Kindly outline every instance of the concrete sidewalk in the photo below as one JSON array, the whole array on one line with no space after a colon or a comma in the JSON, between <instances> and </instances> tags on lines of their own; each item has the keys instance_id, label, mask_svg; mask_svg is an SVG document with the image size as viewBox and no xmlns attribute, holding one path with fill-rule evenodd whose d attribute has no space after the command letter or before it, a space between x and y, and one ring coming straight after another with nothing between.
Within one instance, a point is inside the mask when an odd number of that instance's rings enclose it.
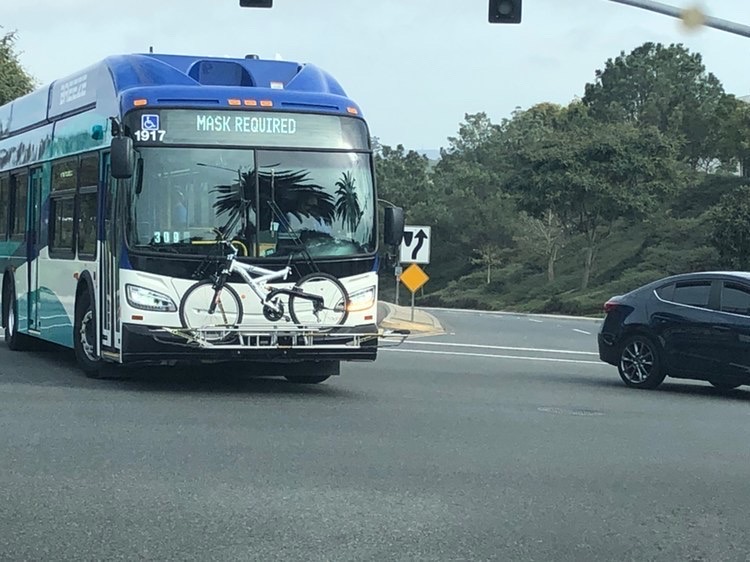
<instances>
[{"instance_id":1,"label":"concrete sidewalk","mask_svg":"<svg viewBox=\"0 0 750 562\"><path fill-rule=\"evenodd\" d=\"M411 307L400 306L382 301L378 301L378 324L382 329L408 330L414 335L437 335L445 333L443 328L439 321L434 316L419 308L415 308L414 313L414 321L411 320Z\"/></svg>"}]
</instances>

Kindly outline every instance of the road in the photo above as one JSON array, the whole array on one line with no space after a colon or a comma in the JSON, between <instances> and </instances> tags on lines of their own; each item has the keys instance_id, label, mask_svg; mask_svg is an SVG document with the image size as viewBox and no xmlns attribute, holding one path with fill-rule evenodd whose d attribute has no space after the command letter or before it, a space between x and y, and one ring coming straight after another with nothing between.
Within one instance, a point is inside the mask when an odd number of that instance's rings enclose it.
<instances>
[{"instance_id":1,"label":"road","mask_svg":"<svg viewBox=\"0 0 750 562\"><path fill-rule=\"evenodd\" d=\"M596 321L478 313L435 311L447 334L415 339L399 348L383 350L376 364L346 364L340 377L313 388L247 377L243 370L226 368L201 371L144 370L126 378L96 382L80 376L66 352L13 353L0 345L0 559L13 560L523 560L748 560L747 500L750 496L749 390L722 392L704 384L668 380L658 392L625 389L613 368L600 363L595 353Z\"/></svg>"}]
</instances>

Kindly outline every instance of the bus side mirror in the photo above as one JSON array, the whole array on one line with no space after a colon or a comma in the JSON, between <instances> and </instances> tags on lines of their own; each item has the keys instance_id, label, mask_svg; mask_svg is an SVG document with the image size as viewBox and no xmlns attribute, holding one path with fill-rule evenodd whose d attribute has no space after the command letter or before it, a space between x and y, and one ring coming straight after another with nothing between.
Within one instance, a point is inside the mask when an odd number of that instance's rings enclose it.
<instances>
[{"instance_id":1,"label":"bus side mirror","mask_svg":"<svg viewBox=\"0 0 750 562\"><path fill-rule=\"evenodd\" d=\"M113 138L111 143L110 162L111 174L114 179L128 179L132 177L134 165L134 157L133 142L130 137L123 136Z\"/></svg>"},{"instance_id":2,"label":"bus side mirror","mask_svg":"<svg viewBox=\"0 0 750 562\"><path fill-rule=\"evenodd\" d=\"M388 245L399 246L403 237L405 224L405 217L404 210L399 207L385 207L384 226L384 242Z\"/></svg>"}]
</instances>

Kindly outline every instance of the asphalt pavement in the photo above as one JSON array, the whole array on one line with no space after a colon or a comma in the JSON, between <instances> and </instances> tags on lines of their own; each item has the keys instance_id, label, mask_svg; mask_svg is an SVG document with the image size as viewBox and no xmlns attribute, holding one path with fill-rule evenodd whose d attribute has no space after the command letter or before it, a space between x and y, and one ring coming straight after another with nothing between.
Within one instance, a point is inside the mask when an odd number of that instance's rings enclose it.
<instances>
[{"instance_id":1,"label":"asphalt pavement","mask_svg":"<svg viewBox=\"0 0 750 562\"><path fill-rule=\"evenodd\" d=\"M595 339L598 320L431 310L442 329L442 335L413 337L401 346L382 350L376 363L346 363L341 376L317 386L294 385L280 380L252 378L253 368L144 369L113 380L89 381L76 370L71 354L57 350L29 353L10 352L0 341L0 556L4 560L671 560L749 560L750 546L746 521L750 493L749 390L719 391L706 384L668 380L657 392L624 388L614 368L598 362Z\"/></svg>"}]
</instances>

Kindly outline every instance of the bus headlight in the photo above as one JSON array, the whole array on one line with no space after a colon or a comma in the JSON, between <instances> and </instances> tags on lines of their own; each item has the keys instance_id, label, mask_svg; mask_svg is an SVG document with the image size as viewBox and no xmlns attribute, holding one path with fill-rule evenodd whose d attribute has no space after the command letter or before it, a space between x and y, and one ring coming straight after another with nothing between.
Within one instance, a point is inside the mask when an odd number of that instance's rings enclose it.
<instances>
[{"instance_id":1,"label":"bus headlight","mask_svg":"<svg viewBox=\"0 0 750 562\"><path fill-rule=\"evenodd\" d=\"M127 284L126 289L127 300L130 306L143 310L167 312L176 312L177 308L173 300L168 295L138 286Z\"/></svg>"},{"instance_id":2,"label":"bus headlight","mask_svg":"<svg viewBox=\"0 0 750 562\"><path fill-rule=\"evenodd\" d=\"M354 292L350 295L347 310L351 312L354 311L359 311L366 310L372 307L375 303L376 291L375 285L368 288Z\"/></svg>"}]
</instances>

